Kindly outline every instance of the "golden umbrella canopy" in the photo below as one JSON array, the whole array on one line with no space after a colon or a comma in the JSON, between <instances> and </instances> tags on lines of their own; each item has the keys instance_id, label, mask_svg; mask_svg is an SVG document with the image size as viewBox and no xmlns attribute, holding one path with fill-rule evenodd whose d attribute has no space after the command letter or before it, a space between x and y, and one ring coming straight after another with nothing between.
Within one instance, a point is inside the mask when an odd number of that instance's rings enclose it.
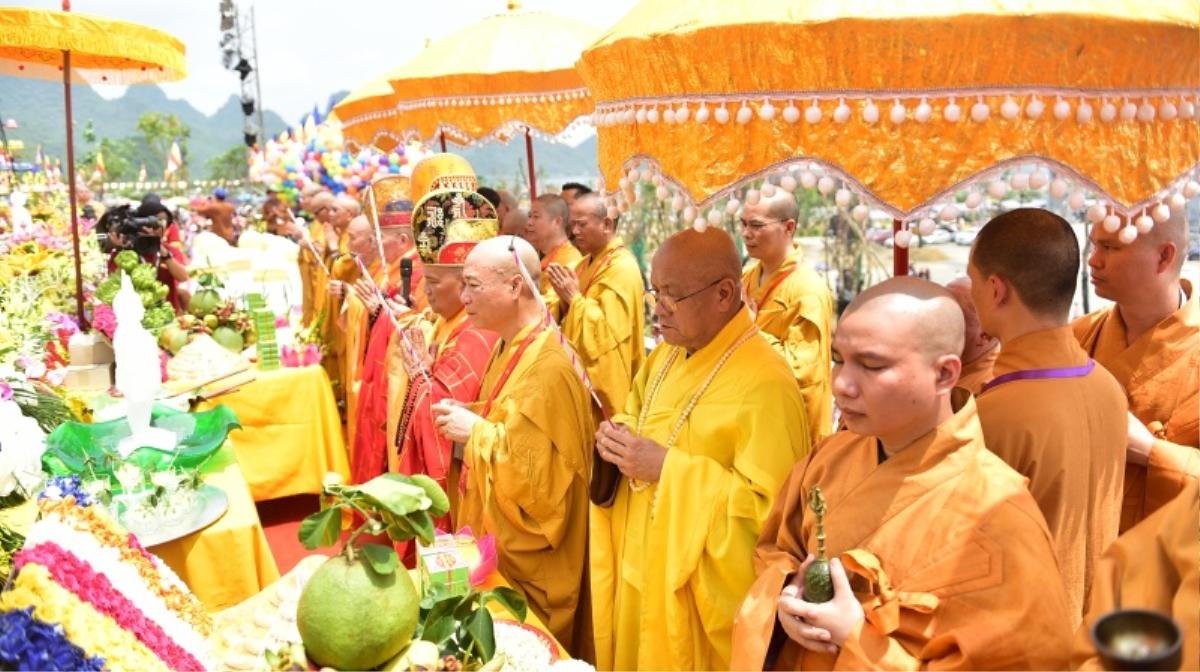
<instances>
[{"instance_id":1,"label":"golden umbrella canopy","mask_svg":"<svg viewBox=\"0 0 1200 672\"><path fill-rule=\"evenodd\" d=\"M374 147L387 153L403 142L403 136L395 131L396 113L395 105L398 97L389 82L388 75L374 80L351 92L333 107L333 115L341 122L343 137L347 146L354 150L366 147Z\"/></svg>"},{"instance_id":2,"label":"golden umbrella canopy","mask_svg":"<svg viewBox=\"0 0 1200 672\"><path fill-rule=\"evenodd\" d=\"M928 0L919 3L890 0L828 0L819 3L644 0L583 53L578 67L595 100L601 173L611 190L621 183L630 167L643 161L701 209L732 195L741 183L769 176L801 158L816 160L799 177L809 188L824 171L901 220L913 220L939 212L959 189L1019 164L1034 164L1031 184L1046 184L1049 169L1131 215L1183 188L1200 161L1200 1L1191 0ZM796 177L778 177L779 184L794 188ZM821 181L823 194L834 190L837 181Z\"/></svg>"},{"instance_id":3,"label":"golden umbrella canopy","mask_svg":"<svg viewBox=\"0 0 1200 672\"><path fill-rule=\"evenodd\" d=\"M583 48L594 40L600 31L581 22L541 12L519 11L516 2L509 2L509 11L467 26L436 42L388 77L397 95L394 127L403 137L427 141L437 138L464 145L492 138L506 140L516 133L526 132L527 150L531 152L530 132L554 138L577 121L586 121L594 106L575 65Z\"/></svg>"},{"instance_id":4,"label":"golden umbrella canopy","mask_svg":"<svg viewBox=\"0 0 1200 672\"><path fill-rule=\"evenodd\" d=\"M86 324L83 312L83 291L80 261L72 123L71 83L100 84L130 84L175 81L186 77L184 44L168 34L137 24L70 12L70 0L63 0L61 11L0 7L0 73L16 76L63 81L67 147L67 172L75 266L77 318L82 326Z\"/></svg>"},{"instance_id":5,"label":"golden umbrella canopy","mask_svg":"<svg viewBox=\"0 0 1200 672\"><path fill-rule=\"evenodd\" d=\"M64 75L63 51L71 51L70 82L88 84L131 84L176 81L186 77L185 48L182 42L166 33L140 25L91 15L61 11L3 7L0 11L0 73L13 76L55 80L61 80Z\"/></svg>"}]
</instances>

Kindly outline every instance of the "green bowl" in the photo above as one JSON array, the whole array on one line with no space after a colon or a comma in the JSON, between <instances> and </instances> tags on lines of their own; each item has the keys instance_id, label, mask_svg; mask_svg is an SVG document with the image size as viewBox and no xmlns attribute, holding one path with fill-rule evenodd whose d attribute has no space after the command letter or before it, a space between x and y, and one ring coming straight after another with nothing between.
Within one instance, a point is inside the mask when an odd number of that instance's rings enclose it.
<instances>
[{"instance_id":1,"label":"green bowl","mask_svg":"<svg viewBox=\"0 0 1200 672\"><path fill-rule=\"evenodd\" d=\"M92 424L65 422L46 437L46 450L42 457L43 469L53 475L90 474L112 478L116 469L126 462L132 463L147 471L159 471L172 466L184 469L196 468L219 449L232 429L241 427L234 412L224 405L199 413L187 413L156 404L151 413L151 426L171 431L178 438L175 451L166 452L146 447L136 448L127 460L122 460L117 450L118 443L131 433L126 418Z\"/></svg>"}]
</instances>

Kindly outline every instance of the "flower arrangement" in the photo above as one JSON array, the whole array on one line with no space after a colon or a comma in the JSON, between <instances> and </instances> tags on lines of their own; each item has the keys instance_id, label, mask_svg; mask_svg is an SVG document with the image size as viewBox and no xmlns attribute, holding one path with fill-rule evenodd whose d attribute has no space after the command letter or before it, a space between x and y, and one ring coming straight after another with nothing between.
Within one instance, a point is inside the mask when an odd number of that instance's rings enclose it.
<instances>
[{"instance_id":1,"label":"flower arrangement","mask_svg":"<svg viewBox=\"0 0 1200 672\"><path fill-rule=\"evenodd\" d=\"M94 669L197 670L210 668L208 637L211 632L211 619L174 573L138 544L137 540L96 507L77 477L54 478L37 501L42 517L35 523L15 561L16 574L9 589L0 595L0 617L28 635L14 640L0 634L0 666L22 669Z\"/></svg>"}]
</instances>

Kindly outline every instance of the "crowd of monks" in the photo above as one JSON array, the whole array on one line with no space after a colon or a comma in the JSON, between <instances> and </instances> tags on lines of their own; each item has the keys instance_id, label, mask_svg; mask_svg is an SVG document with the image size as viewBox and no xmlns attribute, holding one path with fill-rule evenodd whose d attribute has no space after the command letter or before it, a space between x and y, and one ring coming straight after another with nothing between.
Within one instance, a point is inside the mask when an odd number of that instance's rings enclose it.
<instances>
[{"instance_id":1,"label":"crowd of monks","mask_svg":"<svg viewBox=\"0 0 1200 672\"><path fill-rule=\"evenodd\" d=\"M441 528L495 536L500 570L568 652L603 669L1062 668L1100 666L1088 629L1100 616L1115 609L1153 609L1171 616L1181 629L1184 668L1200 668L1200 426L1200 302L1182 272L1188 230L1179 212L1130 243L1094 226L1089 263L1096 291L1113 306L1070 320L1082 254L1068 222L1044 209L1012 210L986 223L972 246L967 275L945 287L918 278L894 278L865 290L836 321L829 288L793 244L798 213L793 194L781 191L744 206L739 229L749 263L744 265L733 237L719 228L681 230L659 246L645 275L601 197L584 190L537 196L528 211L481 196L474 172L461 157L440 153L415 165L410 179L389 175L356 199L306 191L300 205L314 220L300 242L305 318L326 336L326 370L345 404L353 477L358 483L388 471L429 474L445 488L453 505ZM807 601L803 576L818 552L818 537L830 561L831 601ZM644 324L652 316L662 337L648 352ZM817 487L826 501L820 526L809 502Z\"/></svg>"}]
</instances>

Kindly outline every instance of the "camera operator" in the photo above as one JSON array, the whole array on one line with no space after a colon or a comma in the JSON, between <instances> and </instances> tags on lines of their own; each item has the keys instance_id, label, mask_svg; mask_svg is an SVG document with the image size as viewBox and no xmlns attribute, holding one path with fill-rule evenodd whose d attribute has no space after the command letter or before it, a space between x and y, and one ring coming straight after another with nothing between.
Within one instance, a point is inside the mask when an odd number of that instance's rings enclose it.
<instances>
[{"instance_id":1,"label":"camera operator","mask_svg":"<svg viewBox=\"0 0 1200 672\"><path fill-rule=\"evenodd\" d=\"M186 298L180 285L188 280L188 274L178 229L168 208L156 199L147 198L135 211L128 205L114 207L107 211L101 219L97 228L105 249L109 252L107 266L110 273L116 270L115 255L124 250L134 250L144 263L153 265L157 268L156 278L168 288L167 300L177 312L181 311Z\"/></svg>"}]
</instances>

